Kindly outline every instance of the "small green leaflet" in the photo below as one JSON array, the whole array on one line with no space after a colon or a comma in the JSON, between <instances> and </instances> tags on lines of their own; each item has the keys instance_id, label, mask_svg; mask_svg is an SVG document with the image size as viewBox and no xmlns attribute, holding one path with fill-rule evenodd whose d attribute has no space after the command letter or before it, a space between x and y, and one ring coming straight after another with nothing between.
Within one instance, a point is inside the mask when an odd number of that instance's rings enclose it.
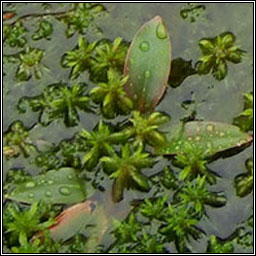
<instances>
[{"instance_id":1,"label":"small green leaflet","mask_svg":"<svg viewBox=\"0 0 256 256\"><path fill-rule=\"evenodd\" d=\"M244 146L252 141L252 137L248 134L243 132L236 126L229 124L217 122L197 121L193 121L185 124L186 125L181 124L177 125L172 128L168 137L167 138L168 142L163 147L156 149L157 154L170 155L175 155L184 152L184 148L185 142L189 142L194 144L198 146L202 151L205 158L210 157L214 155L219 152L227 150L232 148Z\"/></svg>"},{"instance_id":2,"label":"small green leaflet","mask_svg":"<svg viewBox=\"0 0 256 256\"><path fill-rule=\"evenodd\" d=\"M75 170L71 168L62 168L58 170L50 170L45 174L32 177L32 180L21 184L18 184L10 194L11 195L6 195L6 198L26 203L32 204L33 202L44 201L48 203L69 204L75 203L83 201L86 197L85 190L82 183L81 183L76 175Z\"/></svg>"},{"instance_id":3,"label":"small green leaflet","mask_svg":"<svg viewBox=\"0 0 256 256\"><path fill-rule=\"evenodd\" d=\"M128 75L129 79L125 86L125 90L134 103L135 109L144 112L152 111L160 100L166 88L169 76L171 63L171 44L169 35L166 27L161 17L157 16L146 23L139 29L134 38L127 53L124 70L124 75Z\"/></svg>"}]
</instances>

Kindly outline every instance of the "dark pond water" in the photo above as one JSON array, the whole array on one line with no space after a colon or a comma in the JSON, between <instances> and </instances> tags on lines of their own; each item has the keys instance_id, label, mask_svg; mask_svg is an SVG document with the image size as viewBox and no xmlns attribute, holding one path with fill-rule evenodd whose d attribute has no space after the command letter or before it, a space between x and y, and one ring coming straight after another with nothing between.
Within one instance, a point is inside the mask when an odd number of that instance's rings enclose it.
<instances>
[{"instance_id":1,"label":"dark pond water","mask_svg":"<svg viewBox=\"0 0 256 256\"><path fill-rule=\"evenodd\" d=\"M172 59L180 58L191 62L193 66L202 55L197 42L202 38L214 37L224 32L232 32L236 37L236 44L247 52L240 64L228 63L228 75L221 81L216 80L212 75L190 75L176 88L169 86L163 99L156 109L167 113L171 116L173 125L196 110L196 120L215 121L230 123L243 109L243 94L253 90L253 5L249 3L215 3L203 4L204 8L195 13L188 13L187 18L182 18L181 10L189 6L183 3L104 3L108 13L94 20L95 24L100 30L92 29L84 36L90 41L105 38L112 40L119 36L129 43L140 26L157 15L162 16L170 33L172 45ZM24 114L20 114L17 108L17 104L21 97L38 95L47 85L62 81L67 82L69 78L69 69L62 68L60 64L61 56L69 50L73 49L77 42L78 34L66 39L65 32L66 25L55 19L51 19L53 26L53 32L50 40L32 40L31 35L35 29L35 22L37 18L30 18L23 21L28 31L27 38L27 44L44 50L43 62L48 68L43 74L41 79L32 78L23 82L15 80L16 64L6 64L5 73L3 80L3 130L7 131L8 127L16 120L21 120L26 127L32 127L29 133L33 144L40 140L47 141L57 144L64 139L71 138L75 133L83 128L90 130L97 124L100 117L80 111L80 121L77 126L70 128L66 127L62 121L53 122L45 128L38 123L38 113L29 111ZM192 242L193 252L201 252L205 249L207 237L214 234L223 240L231 235L242 221L248 219L252 212L253 193L243 198L236 197L234 185L234 178L239 174L244 172L245 161L254 154L252 145L243 151L231 157L220 159L209 164L209 168L221 176L216 185L210 188L214 191L224 191L228 202L224 207L218 208L206 207L208 218L203 218L199 223L206 235L200 243ZM135 198L144 198L151 195L131 190L125 191L124 198L120 203L114 204L111 199L111 192L112 181L105 177L103 183L106 192L96 191L93 197L103 205L109 216L124 219L131 209L130 201ZM29 173L36 176L41 170L23 157L8 159L4 160L3 171L4 180L10 168L23 168ZM8 11L14 9L18 17L28 14L47 12L41 4L36 3L28 4L4 4L4 10ZM69 8L69 4L52 4L48 12L60 12ZM4 45L4 55L14 54L24 49ZM89 79L89 73L85 72L76 80L88 82L90 88L94 85ZM160 162L151 170L152 174L159 172L167 162ZM190 100L194 102L185 109L181 103ZM5 22L10 24L16 17ZM105 243L110 243L108 238Z\"/></svg>"}]
</instances>

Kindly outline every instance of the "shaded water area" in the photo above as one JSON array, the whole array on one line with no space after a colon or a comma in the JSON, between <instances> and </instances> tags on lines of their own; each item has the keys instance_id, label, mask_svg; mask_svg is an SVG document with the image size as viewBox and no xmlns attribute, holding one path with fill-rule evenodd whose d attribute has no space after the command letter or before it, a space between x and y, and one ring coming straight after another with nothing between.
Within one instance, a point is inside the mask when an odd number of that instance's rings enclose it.
<instances>
[{"instance_id":1,"label":"shaded water area","mask_svg":"<svg viewBox=\"0 0 256 256\"><path fill-rule=\"evenodd\" d=\"M249 3L211 3L201 5L197 4L173 3L104 3L105 12L92 20L87 21L92 24L83 36L91 42L95 40L108 39L112 41L119 36L129 45L136 32L143 24L157 15L162 17L170 34L172 47L172 61L180 60L183 65L187 62L191 70L191 74L186 74L188 69L182 71L175 67L177 74L171 72L177 79L177 86L172 86L170 79L165 95L155 109L171 115L171 122L163 127L168 131L168 126L176 124L185 118L196 120L230 123L243 111L244 103L243 94L253 91L253 5ZM58 4L54 3L48 4L31 3L27 4L18 3L14 4L4 4L4 11L17 13L11 20L7 19L4 24L10 24L18 18L26 14L31 17L21 19L26 30L26 44L20 47L11 47L6 40L2 54L8 56L14 55L24 50L27 45L43 50L43 72L38 80L34 74L24 81L17 79L17 63L9 61L4 62L3 91L3 129L6 133L15 120L20 120L29 131L29 136L31 143L39 148L45 145L58 145L61 141L72 138L75 134L83 129L91 131L102 118L100 114L79 111L79 122L74 127L67 127L61 118L44 127L39 121L39 113L28 110L24 113L20 113L17 105L22 97L32 97L40 94L48 85L62 82L70 85L74 83L70 78L70 68L63 68L60 63L62 56L76 46L79 32L68 38L65 32L68 26L60 20L50 15L46 16L53 26L53 30L48 39L33 40L32 36L37 28L41 13L61 13L71 8L69 3ZM253 199L253 192L244 197L237 196L234 181L236 176L246 171L245 166L246 160L253 156L253 144L244 150L227 158L220 158L208 164L209 169L218 174L217 182L209 187L210 191L221 192L225 195L227 203L222 207L205 206L205 213L196 226L202 230L200 239L189 239L189 250L194 253L202 253L206 251L210 238L213 234L222 241L231 237L242 224L252 215ZM245 51L242 61L236 64L228 62L228 71L224 79L218 80L211 74L199 75L194 72L195 65L202 54L198 45L199 40L203 38L211 38L228 31L236 36L235 44ZM91 193L90 198L103 208L110 223L112 217L121 220L125 219L133 208L134 202L156 196L162 196L161 192L157 192L157 185L152 182L152 189L147 193L132 189L124 191L123 200L118 203L113 203L111 196L111 191L113 180L97 166L94 171L83 170L88 180L101 185ZM33 159L37 153L33 153L29 158L20 153L17 157L5 158L3 164L3 176L4 182L10 169L23 169L32 176L42 173L42 167L37 165ZM154 176L162 171L165 166L171 163L168 158L163 158L150 169L142 172L148 176ZM88 86L88 91L97 84L91 81L89 71L85 70L74 81L78 83L85 82ZM105 235L101 242L106 250L115 240L111 231L114 227L110 224ZM234 251L238 253L253 252L249 242L248 246L237 245ZM164 244L166 252L174 253L178 250L174 242ZM175 191L165 189L163 193L168 193L171 199ZM114 120L114 124L124 120L122 115ZM177 167L171 166L176 172Z\"/></svg>"}]
</instances>

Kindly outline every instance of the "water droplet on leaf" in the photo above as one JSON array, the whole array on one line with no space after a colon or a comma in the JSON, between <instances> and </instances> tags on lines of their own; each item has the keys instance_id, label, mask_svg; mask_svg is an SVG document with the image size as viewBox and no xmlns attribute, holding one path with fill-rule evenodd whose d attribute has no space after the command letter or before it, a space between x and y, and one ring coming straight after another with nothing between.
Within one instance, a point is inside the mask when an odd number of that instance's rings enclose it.
<instances>
[{"instance_id":1,"label":"water droplet on leaf","mask_svg":"<svg viewBox=\"0 0 256 256\"><path fill-rule=\"evenodd\" d=\"M52 195L53 194L49 191L46 191L45 195L48 197L51 197Z\"/></svg>"},{"instance_id":2,"label":"water droplet on leaf","mask_svg":"<svg viewBox=\"0 0 256 256\"><path fill-rule=\"evenodd\" d=\"M30 199L34 198L34 193L31 192L31 194L30 192L28 196Z\"/></svg>"},{"instance_id":3,"label":"water droplet on leaf","mask_svg":"<svg viewBox=\"0 0 256 256\"><path fill-rule=\"evenodd\" d=\"M146 70L145 73L145 78L150 78L151 77L151 73L150 70Z\"/></svg>"},{"instance_id":4,"label":"water droplet on leaf","mask_svg":"<svg viewBox=\"0 0 256 256\"><path fill-rule=\"evenodd\" d=\"M200 141L201 137L200 136L196 136L195 139L195 141Z\"/></svg>"},{"instance_id":5,"label":"water droplet on leaf","mask_svg":"<svg viewBox=\"0 0 256 256\"><path fill-rule=\"evenodd\" d=\"M211 124L208 124L206 128L208 132L212 132L214 130L215 126Z\"/></svg>"},{"instance_id":6,"label":"water droplet on leaf","mask_svg":"<svg viewBox=\"0 0 256 256\"><path fill-rule=\"evenodd\" d=\"M142 41L144 42L141 42L139 47L141 51L145 52L149 51L149 49L150 47L148 42L146 41Z\"/></svg>"},{"instance_id":7,"label":"water droplet on leaf","mask_svg":"<svg viewBox=\"0 0 256 256\"><path fill-rule=\"evenodd\" d=\"M29 181L31 182L26 183L25 187L28 188L32 188L36 186L34 185L36 185L34 181Z\"/></svg>"},{"instance_id":8,"label":"water droplet on leaf","mask_svg":"<svg viewBox=\"0 0 256 256\"><path fill-rule=\"evenodd\" d=\"M69 188L63 186L62 188L61 186L59 190L60 194L65 195L70 195L71 193Z\"/></svg>"},{"instance_id":9,"label":"water droplet on leaf","mask_svg":"<svg viewBox=\"0 0 256 256\"><path fill-rule=\"evenodd\" d=\"M156 30L156 34L159 39L165 39L167 37L167 33L166 28L163 23L161 23L157 26Z\"/></svg>"}]
</instances>

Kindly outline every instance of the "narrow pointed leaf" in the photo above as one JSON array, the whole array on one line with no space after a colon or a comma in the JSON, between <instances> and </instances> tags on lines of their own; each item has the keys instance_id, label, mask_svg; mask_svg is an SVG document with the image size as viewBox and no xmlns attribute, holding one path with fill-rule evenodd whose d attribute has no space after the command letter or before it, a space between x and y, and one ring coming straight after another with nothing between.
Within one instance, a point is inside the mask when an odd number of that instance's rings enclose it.
<instances>
[{"instance_id":1,"label":"narrow pointed leaf","mask_svg":"<svg viewBox=\"0 0 256 256\"><path fill-rule=\"evenodd\" d=\"M143 175L137 171L135 170L130 170L130 174L133 180L138 186L142 191L144 191L148 192L150 189L147 178Z\"/></svg>"},{"instance_id":2,"label":"narrow pointed leaf","mask_svg":"<svg viewBox=\"0 0 256 256\"><path fill-rule=\"evenodd\" d=\"M13 200L31 204L31 203L41 201L45 201L48 203L68 204L80 202L86 198L86 194L83 186L78 178L73 168L62 168L58 170L52 170L48 172L44 175L39 175L32 178L32 180L21 184L18 184L11 193L10 195L6 195L6 197Z\"/></svg>"},{"instance_id":3,"label":"narrow pointed leaf","mask_svg":"<svg viewBox=\"0 0 256 256\"><path fill-rule=\"evenodd\" d=\"M127 181L128 183L127 176L125 175L119 175L114 181L112 188L112 199L114 203L120 202L123 198L123 194L124 190L127 186Z\"/></svg>"},{"instance_id":4,"label":"narrow pointed leaf","mask_svg":"<svg viewBox=\"0 0 256 256\"><path fill-rule=\"evenodd\" d=\"M169 35L166 27L161 17L157 16L143 25L136 34L130 46L126 59L124 70L124 74L129 76L129 79L125 86L125 89L129 97L134 101L135 109L145 112L152 111L160 100L166 88L170 71L171 61L171 44Z\"/></svg>"},{"instance_id":5,"label":"narrow pointed leaf","mask_svg":"<svg viewBox=\"0 0 256 256\"><path fill-rule=\"evenodd\" d=\"M168 142L162 147L156 149L156 152L161 154L168 155L175 155L184 152L184 148L185 142L189 142L194 144L198 146L202 151L205 158L210 157L214 155L219 152L227 150L233 148L244 146L252 141L252 137L248 134L243 132L236 126L229 124L217 122L193 121L194 122L189 122L184 125L178 125L173 127L168 137Z\"/></svg>"}]
</instances>

